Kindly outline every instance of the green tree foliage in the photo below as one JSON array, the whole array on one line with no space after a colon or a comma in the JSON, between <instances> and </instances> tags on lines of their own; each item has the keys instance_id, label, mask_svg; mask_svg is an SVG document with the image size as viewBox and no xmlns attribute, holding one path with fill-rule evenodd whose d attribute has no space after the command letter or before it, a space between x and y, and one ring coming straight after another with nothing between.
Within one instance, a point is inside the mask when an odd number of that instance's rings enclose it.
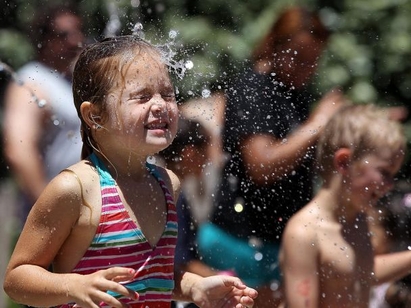
<instances>
[{"instance_id":1,"label":"green tree foliage","mask_svg":"<svg viewBox=\"0 0 411 308\"><path fill-rule=\"evenodd\" d=\"M194 66L180 83L180 93L184 99L200 95L202 89L228 86L229 81L241 68L252 50L274 21L278 13L286 6L298 3L320 11L323 19L333 32L326 53L322 59L315 85L321 93L335 86L343 87L350 98L356 102L374 102L390 105L406 104L411 97L411 18L411 1L407 0L310 0L303 1L269 0L240 1L236 0L219 1L215 0L104 0L76 0L86 21L86 31L91 41L104 34L104 29L113 14L118 16L121 24L120 33L129 33L136 22L141 22L146 38L156 43L162 44L171 42L170 31L177 31L173 47L182 61L189 60L193 62ZM16 68L32 57L32 48L24 35L25 29L36 10L52 0L43 0L26 1L20 0L10 0L0 3L2 15L0 26L0 59ZM65 1L53 0L52 3Z\"/></svg>"}]
</instances>

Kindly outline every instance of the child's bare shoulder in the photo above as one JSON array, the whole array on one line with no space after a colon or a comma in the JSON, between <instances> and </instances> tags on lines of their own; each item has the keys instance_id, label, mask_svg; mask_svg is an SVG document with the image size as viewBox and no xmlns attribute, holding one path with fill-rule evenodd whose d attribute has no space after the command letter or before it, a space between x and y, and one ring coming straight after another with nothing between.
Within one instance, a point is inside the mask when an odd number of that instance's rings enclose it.
<instances>
[{"instance_id":1,"label":"child's bare shoulder","mask_svg":"<svg viewBox=\"0 0 411 308\"><path fill-rule=\"evenodd\" d=\"M297 237L305 241L308 240L312 241L316 239L319 231L321 227L321 211L313 203L309 203L293 215L288 222L284 234L284 238L291 237Z\"/></svg>"},{"instance_id":2,"label":"child's bare shoulder","mask_svg":"<svg viewBox=\"0 0 411 308\"><path fill-rule=\"evenodd\" d=\"M60 182L61 186L65 183L67 185L71 185L72 192L77 192L83 189L83 191L90 189L97 184L99 187L99 177L93 164L87 160L82 160L66 169L62 170L56 179Z\"/></svg>"},{"instance_id":3,"label":"child's bare shoulder","mask_svg":"<svg viewBox=\"0 0 411 308\"><path fill-rule=\"evenodd\" d=\"M99 190L99 178L92 164L88 160L83 160L63 170L50 182L45 191L49 191L62 202L72 202L75 206L77 203L80 207L83 203L84 199L88 199L96 190Z\"/></svg>"},{"instance_id":4,"label":"child's bare shoulder","mask_svg":"<svg viewBox=\"0 0 411 308\"><path fill-rule=\"evenodd\" d=\"M32 216L35 217L42 217L43 220L56 221L61 221L61 217L64 217L64 222L68 227L73 225L77 222L81 212L85 203L83 202L86 194L90 191L95 178L93 176L93 170L83 161L69 167L69 169L64 170L51 180L42 193L36 202L33 207Z\"/></svg>"}]
</instances>

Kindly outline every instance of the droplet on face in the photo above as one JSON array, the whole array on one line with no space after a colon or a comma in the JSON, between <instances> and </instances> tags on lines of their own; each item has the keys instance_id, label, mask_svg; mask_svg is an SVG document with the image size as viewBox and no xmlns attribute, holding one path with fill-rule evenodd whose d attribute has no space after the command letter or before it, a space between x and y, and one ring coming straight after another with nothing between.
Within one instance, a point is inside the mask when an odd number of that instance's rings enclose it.
<instances>
[{"instance_id":1,"label":"droplet on face","mask_svg":"<svg viewBox=\"0 0 411 308\"><path fill-rule=\"evenodd\" d=\"M208 89L203 89L202 92L202 97L205 98L206 98L210 97L211 93L212 92Z\"/></svg>"}]
</instances>

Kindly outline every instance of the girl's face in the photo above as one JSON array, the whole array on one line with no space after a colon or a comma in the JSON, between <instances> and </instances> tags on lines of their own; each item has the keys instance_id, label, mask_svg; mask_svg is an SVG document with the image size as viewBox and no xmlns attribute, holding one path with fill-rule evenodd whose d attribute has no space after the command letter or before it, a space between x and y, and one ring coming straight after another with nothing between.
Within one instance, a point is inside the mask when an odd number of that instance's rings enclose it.
<instances>
[{"instance_id":1,"label":"girl's face","mask_svg":"<svg viewBox=\"0 0 411 308\"><path fill-rule=\"evenodd\" d=\"M114 138L114 142L121 145L131 152L143 155L151 155L165 148L171 143L175 136L177 130L178 116L178 110L173 86L169 77L167 69L161 60L159 55L142 51L133 59L124 76L124 80L120 80L119 85L108 95L107 110L109 114L107 121L103 126Z\"/></svg>"},{"instance_id":2,"label":"girl's face","mask_svg":"<svg viewBox=\"0 0 411 308\"><path fill-rule=\"evenodd\" d=\"M353 163L350 174L351 182L351 199L355 205L357 210L363 211L367 208L375 206L378 200L392 189L394 182L394 176L398 171L402 163L403 157L402 153L393 154L390 150L379 151L378 154L370 154Z\"/></svg>"}]
</instances>

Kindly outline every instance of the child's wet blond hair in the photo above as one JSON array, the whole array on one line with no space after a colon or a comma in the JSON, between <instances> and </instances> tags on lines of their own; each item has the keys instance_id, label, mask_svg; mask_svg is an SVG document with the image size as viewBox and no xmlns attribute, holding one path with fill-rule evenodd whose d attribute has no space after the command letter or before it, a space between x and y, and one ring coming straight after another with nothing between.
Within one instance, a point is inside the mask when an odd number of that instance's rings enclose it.
<instances>
[{"instance_id":1,"label":"child's wet blond hair","mask_svg":"<svg viewBox=\"0 0 411 308\"><path fill-rule=\"evenodd\" d=\"M351 150L353 160L357 160L369 154L377 153L382 150L390 149L393 154L400 152L404 153L406 149L406 139L401 124L397 121L390 119L387 110L368 103L367 105L350 105L344 107L332 117L322 132L317 145L317 161L319 173L324 181L329 180L333 173L333 158L336 151L342 148L347 148Z\"/></svg>"}]
</instances>

